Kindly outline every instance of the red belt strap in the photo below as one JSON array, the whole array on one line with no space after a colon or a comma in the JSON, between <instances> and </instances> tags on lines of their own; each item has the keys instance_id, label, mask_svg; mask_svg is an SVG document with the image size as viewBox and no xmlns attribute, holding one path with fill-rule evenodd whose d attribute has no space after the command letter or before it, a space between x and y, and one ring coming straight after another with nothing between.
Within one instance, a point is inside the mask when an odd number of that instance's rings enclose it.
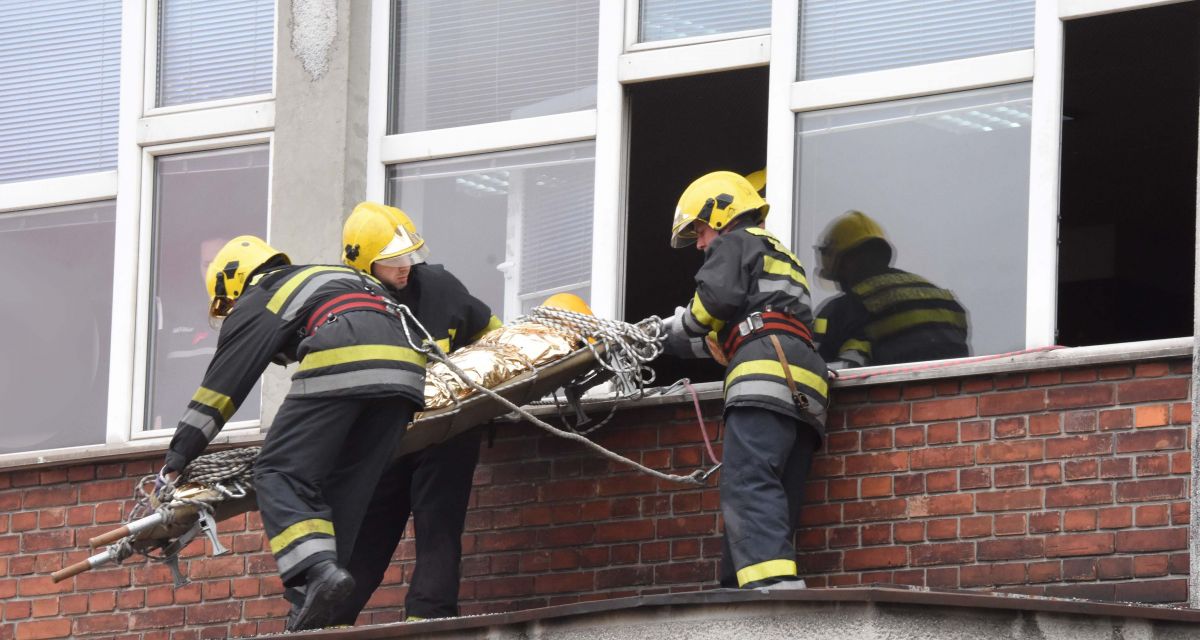
<instances>
[{"instance_id":1,"label":"red belt strap","mask_svg":"<svg viewBox=\"0 0 1200 640\"><path fill-rule=\"evenodd\" d=\"M306 334L311 336L317 329L344 312L358 310L372 310L387 313L388 309L381 297L368 293L359 293L355 292L336 296L325 303L310 316L305 328Z\"/></svg>"},{"instance_id":2,"label":"red belt strap","mask_svg":"<svg viewBox=\"0 0 1200 640\"><path fill-rule=\"evenodd\" d=\"M784 332L798 337L811 347L813 342L811 332L808 327L793 316L781 312L769 311L760 314L762 319L762 327L755 329L749 333L744 335L735 326L723 345L723 349L727 357L731 358L744 341L757 334L765 332Z\"/></svg>"}]
</instances>

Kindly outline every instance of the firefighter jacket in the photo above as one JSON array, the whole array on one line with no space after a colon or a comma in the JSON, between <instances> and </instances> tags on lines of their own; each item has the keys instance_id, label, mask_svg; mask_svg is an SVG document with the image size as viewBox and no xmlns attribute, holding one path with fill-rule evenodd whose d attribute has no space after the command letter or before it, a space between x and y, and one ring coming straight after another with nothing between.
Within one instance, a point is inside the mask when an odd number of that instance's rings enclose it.
<instances>
[{"instance_id":1,"label":"firefighter jacket","mask_svg":"<svg viewBox=\"0 0 1200 640\"><path fill-rule=\"evenodd\" d=\"M684 357L708 356L705 335L711 335L723 345L740 323L755 312L783 312L809 328L813 320L807 279L801 263L778 239L762 228L751 226L735 226L715 238L706 250L704 263L695 277L697 289L688 306L677 313L677 320L668 323L667 352ZM764 408L808 423L823 436L828 393L825 364L802 338L788 333L751 333L733 353L724 354L729 359L724 384L726 409L741 406ZM797 389L805 398L800 405L793 400L783 368L768 335L775 335L781 344L788 367Z\"/></svg>"},{"instance_id":2,"label":"firefighter jacket","mask_svg":"<svg viewBox=\"0 0 1200 640\"><path fill-rule=\"evenodd\" d=\"M235 412L269 363L299 363L287 397L373 397L402 396L422 407L426 357L409 344L400 318L383 310L384 288L378 281L346 266L292 266L281 267L255 276L222 325L213 358L174 435L167 456L167 467L179 471L201 453Z\"/></svg>"},{"instance_id":3,"label":"firefighter jacket","mask_svg":"<svg viewBox=\"0 0 1200 640\"><path fill-rule=\"evenodd\" d=\"M442 350L448 353L473 343L486 333L501 326L501 322L491 311L487 304L471 295L463 284L440 264L418 264L413 267L406 287L401 290L389 289L389 293L397 302L407 305L414 313Z\"/></svg>"},{"instance_id":4,"label":"firefighter jacket","mask_svg":"<svg viewBox=\"0 0 1200 640\"><path fill-rule=\"evenodd\" d=\"M969 356L967 314L951 291L936 286L920 276L897 269L889 269L885 273L867 278L851 287L843 294L829 300L818 310L814 336L820 355L828 361L841 360L852 366L878 365Z\"/></svg>"}]
</instances>

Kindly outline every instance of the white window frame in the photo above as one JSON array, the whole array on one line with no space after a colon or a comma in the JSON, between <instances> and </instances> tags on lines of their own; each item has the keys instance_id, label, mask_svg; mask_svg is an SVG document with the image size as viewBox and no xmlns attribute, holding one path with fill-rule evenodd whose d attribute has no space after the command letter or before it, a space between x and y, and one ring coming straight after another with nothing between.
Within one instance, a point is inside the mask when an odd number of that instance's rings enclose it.
<instances>
[{"instance_id":1,"label":"white window frame","mask_svg":"<svg viewBox=\"0 0 1200 640\"><path fill-rule=\"evenodd\" d=\"M138 0L145 3L145 16L144 67L146 71L143 75L142 114L147 117L212 109L221 110L231 107L261 103L273 103L276 94L278 47L278 33L272 39L272 71L271 90L266 93L243 96L161 107L157 106L158 60L158 44L159 0ZM274 4L274 14L278 25L279 4L277 0Z\"/></svg>"},{"instance_id":2,"label":"white window frame","mask_svg":"<svg viewBox=\"0 0 1200 640\"><path fill-rule=\"evenodd\" d=\"M773 31L770 27L691 37L643 42L639 42L640 22L640 7L643 0L624 0L624 51L629 52L645 51L657 49L696 45L734 39L769 35Z\"/></svg>"},{"instance_id":3,"label":"white window frame","mask_svg":"<svg viewBox=\"0 0 1200 640\"><path fill-rule=\"evenodd\" d=\"M147 422L145 412L148 399L149 352L151 315L151 277L154 266L152 259L152 243L156 213L154 209L156 160L159 156L237 148L264 144L268 144L268 185L270 184L274 149L272 131L166 144L142 149L142 174L147 178L142 181L139 228L136 310L135 314L136 322L134 348L132 426L130 441L167 438L174 434L175 424L158 429L137 428ZM252 428L256 434L261 423L259 418L245 420L236 420L226 423L222 430L223 434ZM267 228L271 228L271 191L268 187ZM201 381L195 380L197 387Z\"/></svg>"}]
</instances>

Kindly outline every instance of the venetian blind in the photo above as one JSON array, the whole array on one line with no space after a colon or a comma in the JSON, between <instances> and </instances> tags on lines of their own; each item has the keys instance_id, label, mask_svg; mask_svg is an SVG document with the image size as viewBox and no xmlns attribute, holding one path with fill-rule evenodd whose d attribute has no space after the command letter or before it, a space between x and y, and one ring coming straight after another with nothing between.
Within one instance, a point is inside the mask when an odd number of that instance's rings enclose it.
<instances>
[{"instance_id":1,"label":"venetian blind","mask_svg":"<svg viewBox=\"0 0 1200 640\"><path fill-rule=\"evenodd\" d=\"M648 42L743 31L770 27L771 0L640 0L639 42Z\"/></svg>"},{"instance_id":2,"label":"venetian blind","mask_svg":"<svg viewBox=\"0 0 1200 640\"><path fill-rule=\"evenodd\" d=\"M167 106L250 95L271 93L273 77L274 0L159 0L159 28L157 106Z\"/></svg>"}]
</instances>

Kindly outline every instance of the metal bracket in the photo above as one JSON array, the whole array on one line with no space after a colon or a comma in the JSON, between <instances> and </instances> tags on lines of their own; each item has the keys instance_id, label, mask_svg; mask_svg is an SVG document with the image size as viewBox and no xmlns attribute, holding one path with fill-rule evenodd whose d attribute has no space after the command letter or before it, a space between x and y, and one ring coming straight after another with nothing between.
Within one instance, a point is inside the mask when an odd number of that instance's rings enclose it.
<instances>
[{"instance_id":1,"label":"metal bracket","mask_svg":"<svg viewBox=\"0 0 1200 640\"><path fill-rule=\"evenodd\" d=\"M200 510L198 524L202 532L207 536L212 546L212 556L218 556L230 553L230 550L222 545L218 539L216 522L209 511Z\"/></svg>"}]
</instances>

